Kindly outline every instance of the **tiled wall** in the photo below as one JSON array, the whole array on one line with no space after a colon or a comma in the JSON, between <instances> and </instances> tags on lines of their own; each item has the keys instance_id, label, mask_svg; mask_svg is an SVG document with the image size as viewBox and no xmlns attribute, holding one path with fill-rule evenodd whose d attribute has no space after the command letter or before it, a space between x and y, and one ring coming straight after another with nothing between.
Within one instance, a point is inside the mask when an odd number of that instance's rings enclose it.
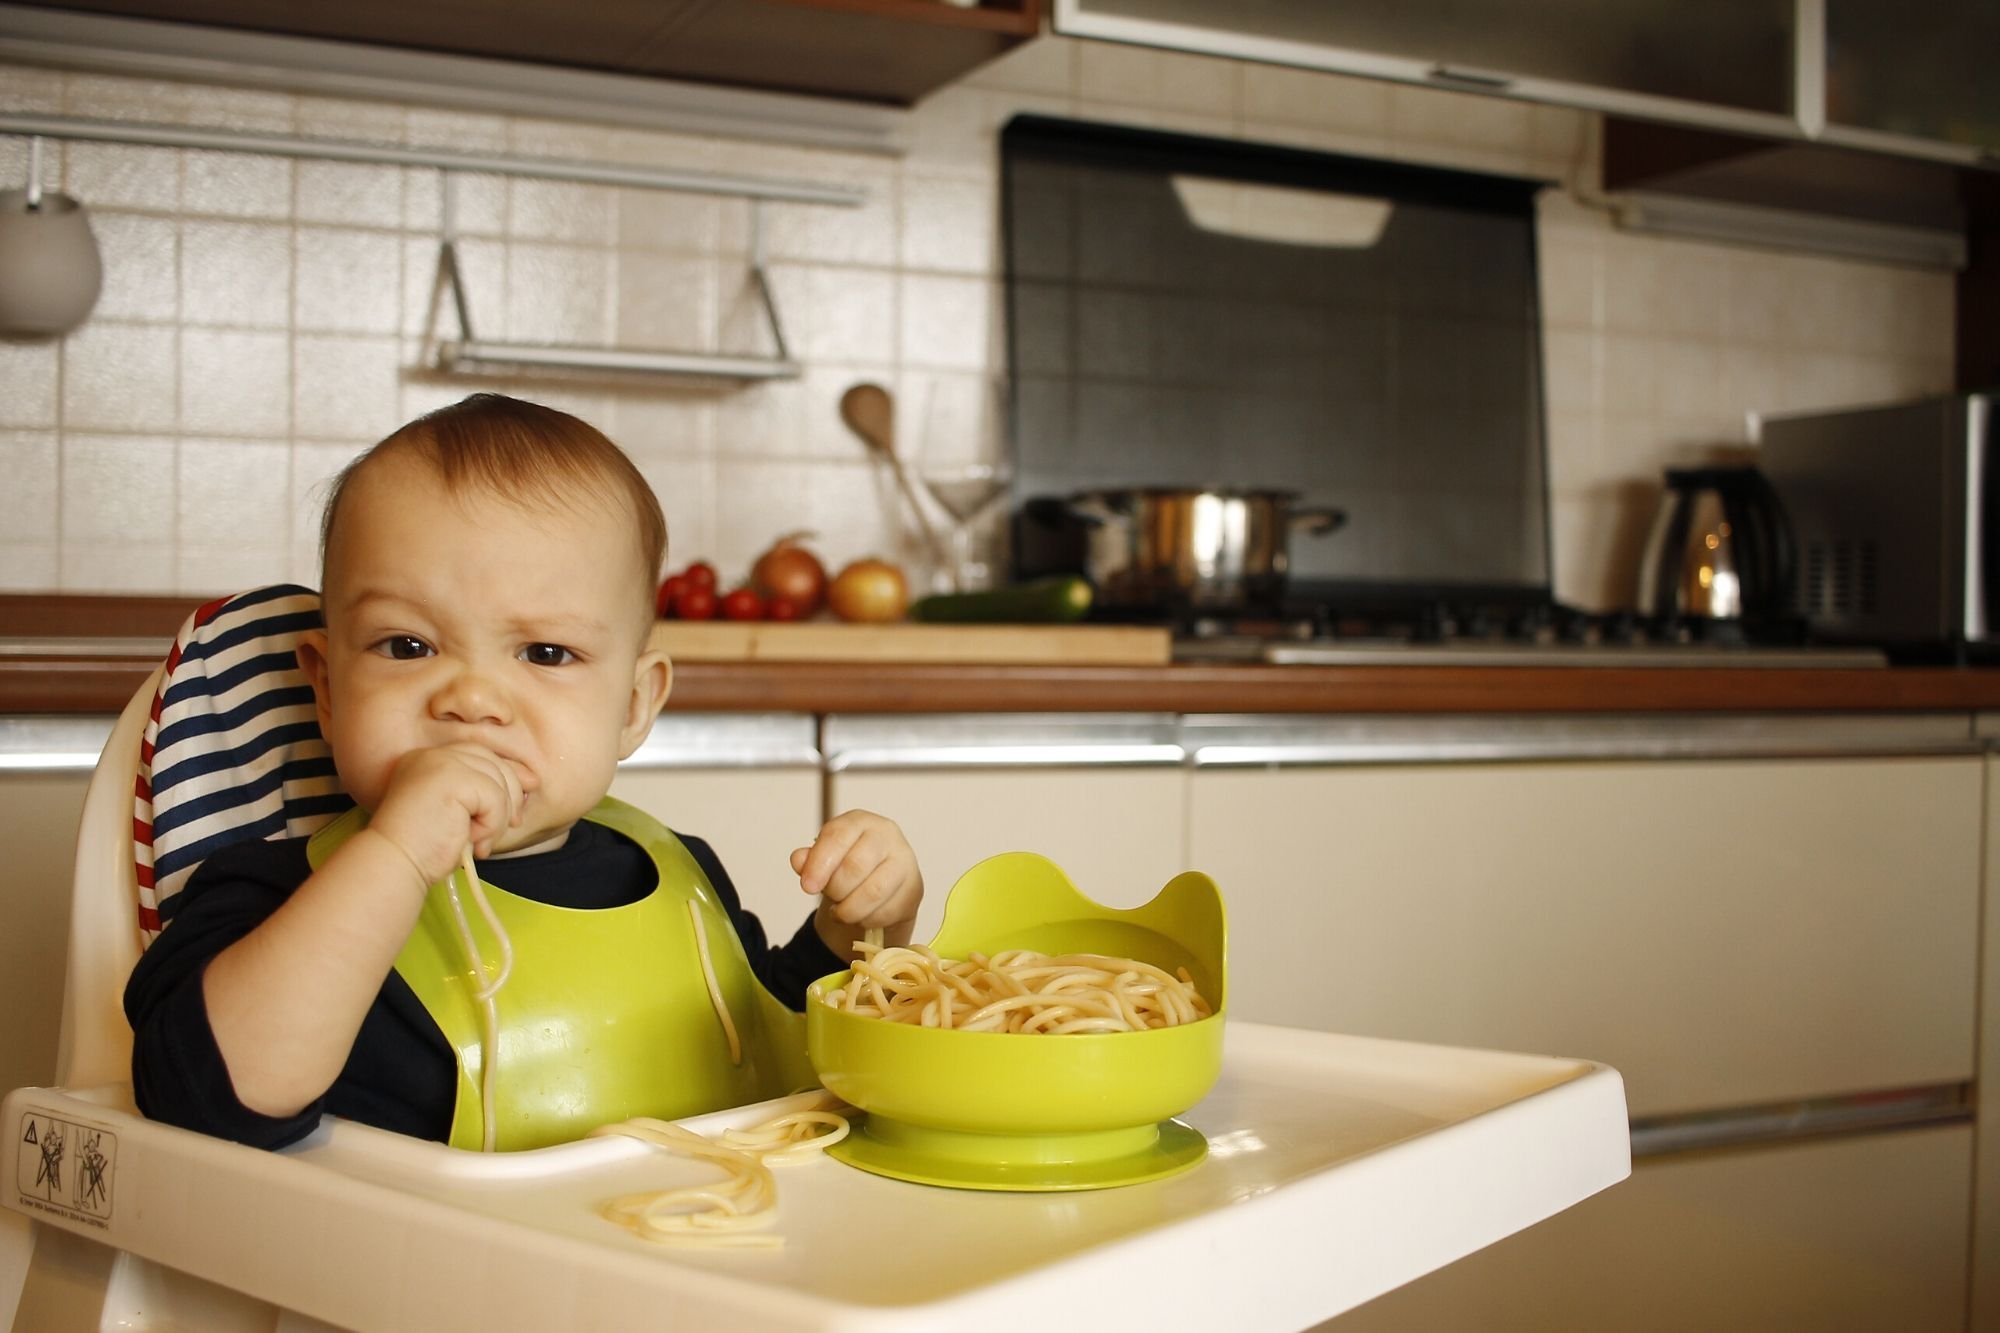
<instances>
[{"instance_id":1,"label":"tiled wall","mask_svg":"<svg viewBox=\"0 0 2000 1333\"><path fill-rule=\"evenodd\" d=\"M1009 114L1032 111L1569 180L1593 180L1594 126L1580 113L1278 68L1046 38L928 98L914 114L912 151L896 158L0 66L0 107L88 116L219 125L411 144L681 166L855 183L870 193L861 209L767 205L765 230L774 286L803 379L728 390L449 378L418 368L434 285L441 185L432 171L72 142L53 150L44 176L90 206L106 263L106 291L88 324L58 343L0 342L0 589L211 592L287 577L311 581L321 484L359 449L409 417L479 387L503 387L564 406L601 425L636 457L669 512L675 564L702 554L733 578L779 532L810 528L833 563L871 552L918 559L894 485L838 420L838 396L856 380L879 380L898 394L905 448L971 455L995 448L988 407L1003 366L995 134ZM1542 246L1557 592L1587 606L1628 604L1633 565L1661 467L1744 442L1746 413L1879 400L1948 388L1954 307L1948 274L1626 234L1577 191L1544 194ZM703 196L468 176L454 190L474 320L491 337L693 350L769 351L747 279L748 204ZM0 138L0 182L21 179L25 142Z\"/></svg>"}]
</instances>

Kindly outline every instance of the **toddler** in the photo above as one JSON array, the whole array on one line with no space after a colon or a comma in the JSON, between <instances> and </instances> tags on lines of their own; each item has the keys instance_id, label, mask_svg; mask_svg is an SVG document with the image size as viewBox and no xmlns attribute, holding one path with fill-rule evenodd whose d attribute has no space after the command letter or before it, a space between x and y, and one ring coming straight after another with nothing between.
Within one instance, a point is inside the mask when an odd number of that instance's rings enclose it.
<instances>
[{"instance_id":1,"label":"toddler","mask_svg":"<svg viewBox=\"0 0 2000 1333\"><path fill-rule=\"evenodd\" d=\"M479 394L406 425L359 458L337 481L323 523L323 631L308 632L297 652L342 783L358 807L310 838L239 842L204 861L127 985L135 1096L148 1116L259 1146L280 1147L309 1133L324 1112L465 1147L527 1148L577 1138L596 1125L640 1115L675 1118L783 1093L809 1081L799 1011L810 980L843 967L864 929L907 942L923 889L913 851L894 822L860 810L836 816L790 862L816 908L788 943L769 944L710 849L606 797L617 763L643 741L670 689L671 663L647 644L667 534L658 503L635 467L605 436L570 414L498 395ZM469 849L480 885L457 870Z\"/></svg>"}]
</instances>

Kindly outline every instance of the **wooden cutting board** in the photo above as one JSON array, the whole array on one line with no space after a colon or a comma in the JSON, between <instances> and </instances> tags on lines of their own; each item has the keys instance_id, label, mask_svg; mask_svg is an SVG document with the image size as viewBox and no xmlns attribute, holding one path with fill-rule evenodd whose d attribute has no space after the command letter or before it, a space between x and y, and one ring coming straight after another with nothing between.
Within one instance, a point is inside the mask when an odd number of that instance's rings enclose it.
<instances>
[{"instance_id":1,"label":"wooden cutting board","mask_svg":"<svg viewBox=\"0 0 2000 1333\"><path fill-rule=\"evenodd\" d=\"M1171 635L1165 627L1109 625L1022 625L852 624L837 622L778 623L707 621L662 621L655 624L652 643L675 660L687 662L892 662L917 663L1116 665L1164 665L1171 660Z\"/></svg>"}]
</instances>

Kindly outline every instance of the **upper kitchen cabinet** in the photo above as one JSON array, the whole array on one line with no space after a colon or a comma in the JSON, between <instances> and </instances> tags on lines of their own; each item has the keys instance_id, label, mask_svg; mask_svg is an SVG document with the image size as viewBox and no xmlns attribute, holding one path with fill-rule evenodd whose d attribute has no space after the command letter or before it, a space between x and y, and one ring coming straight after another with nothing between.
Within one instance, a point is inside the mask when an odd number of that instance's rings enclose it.
<instances>
[{"instance_id":1,"label":"upper kitchen cabinet","mask_svg":"<svg viewBox=\"0 0 2000 1333\"><path fill-rule=\"evenodd\" d=\"M1356 0L1337 4L1284 0L1054 0L1054 27L1067 34L1168 47L1583 107L1624 117L1740 134L1810 139L1969 163L2000 146L2000 100L1984 65L2000 40L2000 7L1987 0L1702 0Z\"/></svg>"},{"instance_id":2,"label":"upper kitchen cabinet","mask_svg":"<svg viewBox=\"0 0 2000 1333\"><path fill-rule=\"evenodd\" d=\"M1298 0L1054 0L1054 26L1059 32L1578 106L1633 116L1685 121L1745 132L1798 133L1794 52L1799 46L1803 6L1795 0L1711 0L1694 6L1666 0L1360 0L1336 4Z\"/></svg>"},{"instance_id":3,"label":"upper kitchen cabinet","mask_svg":"<svg viewBox=\"0 0 2000 1333\"><path fill-rule=\"evenodd\" d=\"M1826 140L1909 151L1935 151L1947 146L2000 158L2000 90L1990 76L1991 57L2000 47L2000 6L1989 0L1933 0L1916 6L1901 0L1825 0Z\"/></svg>"},{"instance_id":4,"label":"upper kitchen cabinet","mask_svg":"<svg viewBox=\"0 0 2000 1333\"><path fill-rule=\"evenodd\" d=\"M412 50L474 56L772 91L819 95L905 106L1036 35L1043 0L981 0L971 7L939 0L507 0L503 4L468 6L460 0L353 0L331 5L277 5L255 0L29 0L34 7Z\"/></svg>"}]
</instances>

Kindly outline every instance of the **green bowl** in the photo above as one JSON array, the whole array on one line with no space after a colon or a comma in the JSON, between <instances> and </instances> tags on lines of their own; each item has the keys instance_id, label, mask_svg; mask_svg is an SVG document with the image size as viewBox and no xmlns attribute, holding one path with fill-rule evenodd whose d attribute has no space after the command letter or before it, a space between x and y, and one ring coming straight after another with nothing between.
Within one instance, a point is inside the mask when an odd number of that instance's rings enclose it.
<instances>
[{"instance_id":1,"label":"green bowl","mask_svg":"<svg viewBox=\"0 0 2000 1333\"><path fill-rule=\"evenodd\" d=\"M1195 1131L1170 1121L1206 1096L1220 1074L1224 1034L1226 925L1220 892L1209 877L1192 871L1175 878L1150 902L1136 909L1108 909L1081 894L1056 864L1031 853L1011 853L979 863L953 887L934 949L946 958L1024 948L1050 953L1088 952L1135 958L1172 971L1184 966L1216 1012L1192 1024L1135 1032L1055 1035L1010 1034L928 1028L845 1013L823 1001L851 975L842 972L813 983L806 1008L808 1055L824 1087L869 1115L836 1155L880 1174L939 1184L1008 1189L1080 1189L1158 1177L1195 1164L1204 1150Z\"/></svg>"}]
</instances>

